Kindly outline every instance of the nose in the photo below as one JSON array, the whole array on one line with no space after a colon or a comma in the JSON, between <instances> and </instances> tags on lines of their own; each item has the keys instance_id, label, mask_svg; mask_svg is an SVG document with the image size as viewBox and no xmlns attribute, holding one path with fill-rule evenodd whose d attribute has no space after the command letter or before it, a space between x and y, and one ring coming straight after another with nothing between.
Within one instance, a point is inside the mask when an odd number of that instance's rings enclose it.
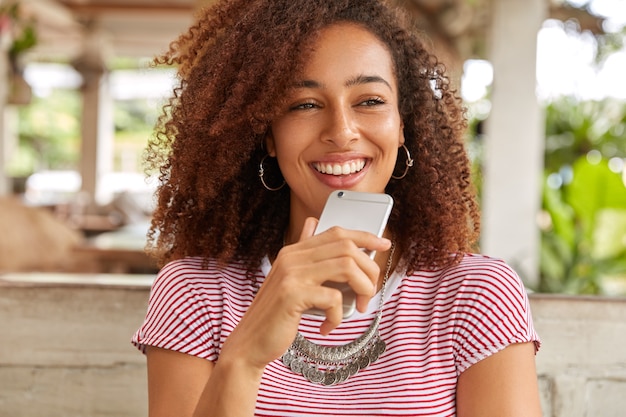
<instances>
[{"instance_id":1,"label":"nose","mask_svg":"<svg viewBox=\"0 0 626 417\"><path fill-rule=\"evenodd\" d=\"M339 148L344 148L354 141L358 140L358 130L350 108L345 106L336 106L330 110L327 119L327 125L323 132L323 140L327 142L332 143Z\"/></svg>"}]
</instances>

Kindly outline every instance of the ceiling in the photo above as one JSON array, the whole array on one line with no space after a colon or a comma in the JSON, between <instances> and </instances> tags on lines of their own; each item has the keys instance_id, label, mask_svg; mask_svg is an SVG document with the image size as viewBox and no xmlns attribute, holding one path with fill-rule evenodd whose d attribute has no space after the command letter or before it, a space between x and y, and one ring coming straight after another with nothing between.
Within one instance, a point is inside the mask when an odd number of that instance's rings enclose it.
<instances>
[{"instance_id":1,"label":"ceiling","mask_svg":"<svg viewBox=\"0 0 626 417\"><path fill-rule=\"evenodd\" d=\"M22 0L23 15L33 16L37 23L38 46L31 52L41 59L74 59L85 51L89 54L102 53L106 56L141 57L151 57L165 50L170 42L189 26L193 19L195 9L200 6L201 0Z\"/></svg>"},{"instance_id":2,"label":"ceiling","mask_svg":"<svg viewBox=\"0 0 626 417\"><path fill-rule=\"evenodd\" d=\"M151 58L164 51L171 42L192 23L195 10L216 0L8 0L20 2L22 16L37 21L38 45L28 53L32 59L39 60L71 61L79 58L105 61L112 57ZM490 2L495 0L396 0L416 16L420 25L432 38L440 50L460 60L484 54L484 40L489 21ZM550 16L564 20L575 16L584 29L598 27L598 19L581 10L571 8L562 0L546 0L550 6Z\"/></svg>"}]
</instances>

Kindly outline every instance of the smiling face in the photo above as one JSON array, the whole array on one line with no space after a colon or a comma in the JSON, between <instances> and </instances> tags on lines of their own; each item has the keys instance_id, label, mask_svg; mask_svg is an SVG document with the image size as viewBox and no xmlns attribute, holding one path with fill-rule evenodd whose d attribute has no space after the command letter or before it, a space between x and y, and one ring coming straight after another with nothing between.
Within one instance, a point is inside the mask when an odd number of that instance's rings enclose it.
<instances>
[{"instance_id":1,"label":"smiling face","mask_svg":"<svg viewBox=\"0 0 626 417\"><path fill-rule=\"evenodd\" d=\"M335 189L375 192L383 192L393 172L399 148L403 142L403 126L398 109L397 83L391 56L383 43L369 31L355 24L341 23L325 28L312 46L313 50L300 79L294 80L294 86L288 94L286 105L282 113L272 124L267 146L269 154L277 157L281 171L291 190L291 226L301 225L306 216L318 217L330 192Z\"/></svg>"}]
</instances>

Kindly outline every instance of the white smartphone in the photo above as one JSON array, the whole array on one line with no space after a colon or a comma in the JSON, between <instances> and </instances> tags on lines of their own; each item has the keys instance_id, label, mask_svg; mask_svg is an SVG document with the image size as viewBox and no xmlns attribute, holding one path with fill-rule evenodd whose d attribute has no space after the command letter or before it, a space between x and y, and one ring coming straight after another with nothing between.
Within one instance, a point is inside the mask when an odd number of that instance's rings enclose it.
<instances>
[{"instance_id":1,"label":"white smartphone","mask_svg":"<svg viewBox=\"0 0 626 417\"><path fill-rule=\"evenodd\" d=\"M381 193L372 193L340 190L336 190L330 194L319 220L315 234L321 233L334 226L339 226L346 229L353 230L366 231L381 237L384 231L393 206L393 200L391 196ZM356 311L356 295L348 284L328 281L324 285L338 289L342 292L343 300L343 318L349 317ZM317 309L310 309L305 313L320 315L325 315L324 311ZM368 254L374 260L375 252L373 251Z\"/></svg>"}]
</instances>

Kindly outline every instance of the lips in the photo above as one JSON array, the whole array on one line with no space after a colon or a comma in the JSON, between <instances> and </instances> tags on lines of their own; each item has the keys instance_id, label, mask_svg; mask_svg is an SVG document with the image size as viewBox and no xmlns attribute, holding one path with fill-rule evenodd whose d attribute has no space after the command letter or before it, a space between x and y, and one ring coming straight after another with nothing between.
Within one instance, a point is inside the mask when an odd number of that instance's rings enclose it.
<instances>
[{"instance_id":1,"label":"lips","mask_svg":"<svg viewBox=\"0 0 626 417\"><path fill-rule=\"evenodd\" d=\"M331 163L317 162L313 164L313 167L319 172L323 174L338 176L344 175L348 175L356 173L360 171L365 167L366 162L363 158L358 160L356 160L340 163Z\"/></svg>"}]
</instances>

